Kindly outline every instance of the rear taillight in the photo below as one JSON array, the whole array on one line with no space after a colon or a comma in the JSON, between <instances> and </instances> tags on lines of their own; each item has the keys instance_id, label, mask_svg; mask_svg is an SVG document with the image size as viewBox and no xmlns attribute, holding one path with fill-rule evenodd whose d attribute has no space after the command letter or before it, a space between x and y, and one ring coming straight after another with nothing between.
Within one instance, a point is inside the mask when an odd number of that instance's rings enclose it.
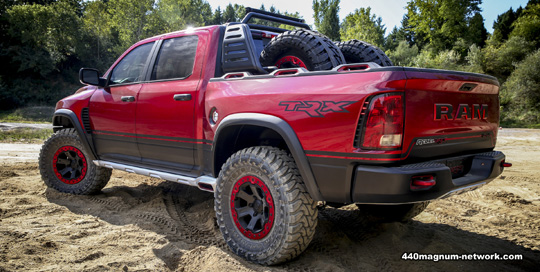
<instances>
[{"instance_id":1,"label":"rear taillight","mask_svg":"<svg viewBox=\"0 0 540 272\"><path fill-rule=\"evenodd\" d=\"M402 142L404 117L403 94L390 93L375 96L371 101L369 106L363 134L362 147L366 149L396 149L401 147Z\"/></svg>"}]
</instances>

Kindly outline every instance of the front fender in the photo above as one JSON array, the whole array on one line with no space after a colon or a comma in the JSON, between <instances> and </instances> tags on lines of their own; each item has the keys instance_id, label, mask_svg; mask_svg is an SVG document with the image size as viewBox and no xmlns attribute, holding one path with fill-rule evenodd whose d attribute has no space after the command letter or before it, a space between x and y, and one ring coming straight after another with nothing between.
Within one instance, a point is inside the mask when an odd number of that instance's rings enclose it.
<instances>
[{"instance_id":1,"label":"front fender","mask_svg":"<svg viewBox=\"0 0 540 272\"><path fill-rule=\"evenodd\" d=\"M91 160L96 160L97 158L93 145L91 135L87 134L83 128L76 114L72 111L68 109L59 109L54 112L53 118L53 129L55 132L63 128L72 126L71 127L75 128L84 147L88 152ZM68 119L68 122L64 121Z\"/></svg>"}]
</instances>

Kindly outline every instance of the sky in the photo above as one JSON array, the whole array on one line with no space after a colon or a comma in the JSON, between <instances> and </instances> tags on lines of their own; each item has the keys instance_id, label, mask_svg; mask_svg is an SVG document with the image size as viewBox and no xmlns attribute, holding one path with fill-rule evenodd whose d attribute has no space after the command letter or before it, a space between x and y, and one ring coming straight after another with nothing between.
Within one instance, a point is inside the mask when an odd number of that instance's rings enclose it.
<instances>
[{"instance_id":1,"label":"sky","mask_svg":"<svg viewBox=\"0 0 540 272\"><path fill-rule=\"evenodd\" d=\"M387 34L392 30L394 26L401 26L401 21L405 11L407 0L341 0L339 16L341 21L349 14L361 7L371 7L372 13L381 18L386 27ZM264 3L266 9L273 5L277 9L281 11L287 11L292 13L297 12L304 18L309 25L313 25L313 21L312 0L267 0L263 1L257 0L207 0L214 11L219 6L221 6L222 11L229 3L243 5L247 7L259 8ZM491 33L493 24L498 15L506 11L511 7L515 10L520 6L525 7L528 0L484 0L481 6L482 10L482 14L485 20L484 23L487 30Z\"/></svg>"}]
</instances>

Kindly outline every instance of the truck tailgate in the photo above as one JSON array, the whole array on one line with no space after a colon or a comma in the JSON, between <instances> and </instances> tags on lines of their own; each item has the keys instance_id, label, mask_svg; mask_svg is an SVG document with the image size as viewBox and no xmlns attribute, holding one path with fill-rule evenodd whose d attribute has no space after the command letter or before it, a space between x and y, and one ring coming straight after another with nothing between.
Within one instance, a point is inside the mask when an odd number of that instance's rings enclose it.
<instances>
[{"instance_id":1,"label":"truck tailgate","mask_svg":"<svg viewBox=\"0 0 540 272\"><path fill-rule=\"evenodd\" d=\"M499 120L499 84L495 77L478 74L428 69L404 68L407 78L405 94L405 120L403 146L404 155L409 159L418 159L439 157L448 155L492 150L495 146Z\"/></svg>"}]
</instances>

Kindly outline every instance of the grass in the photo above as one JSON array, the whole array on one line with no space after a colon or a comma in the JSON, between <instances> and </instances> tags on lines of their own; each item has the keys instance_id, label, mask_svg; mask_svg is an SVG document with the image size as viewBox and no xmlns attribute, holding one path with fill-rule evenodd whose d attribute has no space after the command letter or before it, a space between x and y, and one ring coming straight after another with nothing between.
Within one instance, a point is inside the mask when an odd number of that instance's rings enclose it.
<instances>
[{"instance_id":1,"label":"grass","mask_svg":"<svg viewBox=\"0 0 540 272\"><path fill-rule=\"evenodd\" d=\"M5 131L0 131L0 142L7 143L12 143L16 142L21 143L40 143L49 138L53 133L53 129L46 129L24 128L18 128L13 130Z\"/></svg>"},{"instance_id":2,"label":"grass","mask_svg":"<svg viewBox=\"0 0 540 272\"><path fill-rule=\"evenodd\" d=\"M30 123L51 123L54 111L54 107L48 106L36 106L32 107L26 107L8 111L0 111L0 122Z\"/></svg>"}]
</instances>

